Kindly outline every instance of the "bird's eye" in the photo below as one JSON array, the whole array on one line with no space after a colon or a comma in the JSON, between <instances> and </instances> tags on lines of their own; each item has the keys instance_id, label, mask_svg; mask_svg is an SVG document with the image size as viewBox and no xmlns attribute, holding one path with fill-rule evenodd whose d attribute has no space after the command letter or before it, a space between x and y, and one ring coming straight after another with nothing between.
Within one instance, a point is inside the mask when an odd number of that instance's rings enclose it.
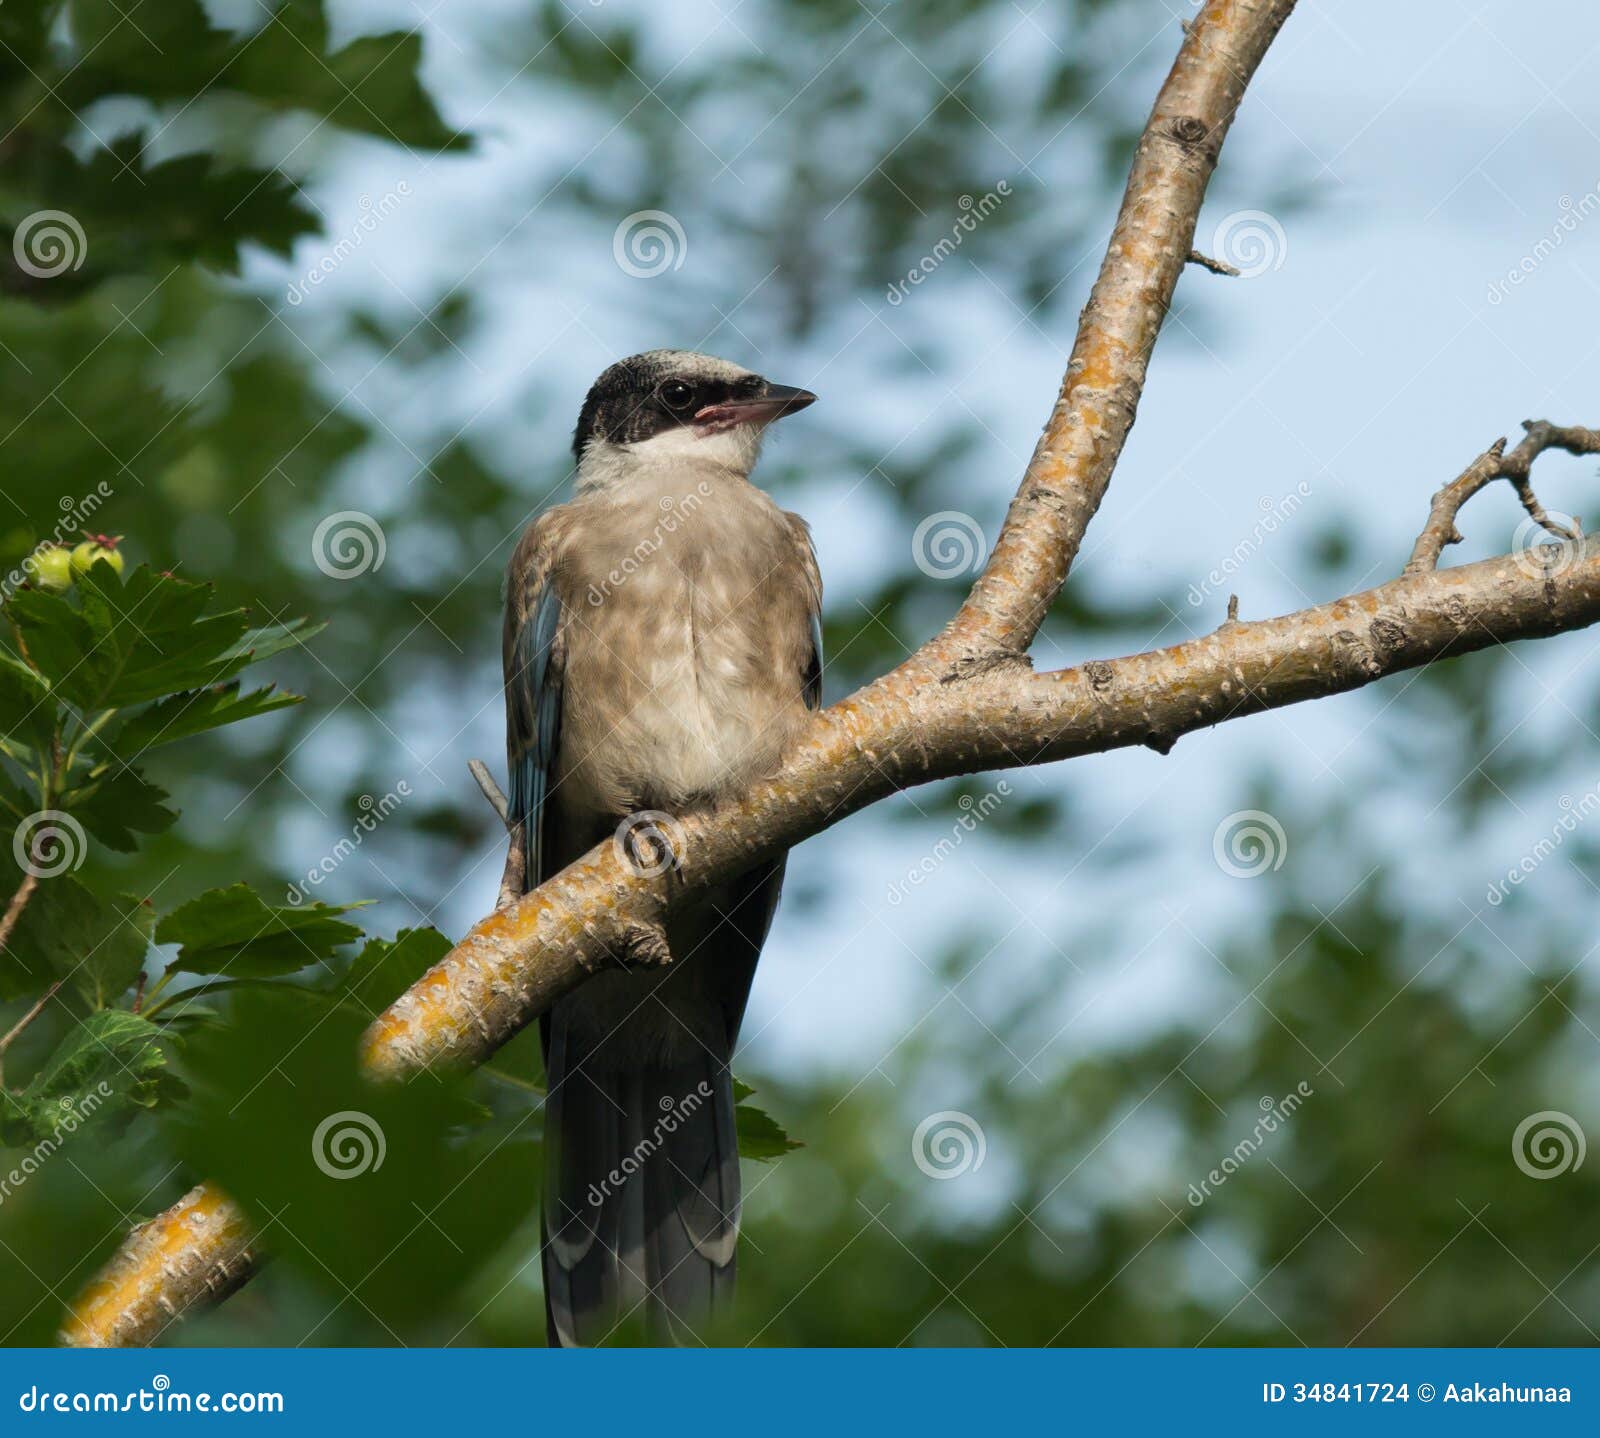
<instances>
[{"instance_id":1,"label":"bird's eye","mask_svg":"<svg viewBox=\"0 0 1600 1438\"><path fill-rule=\"evenodd\" d=\"M693 400L693 391L690 385L678 380L668 380L661 387L660 392L661 396L668 406L676 410L685 409Z\"/></svg>"}]
</instances>

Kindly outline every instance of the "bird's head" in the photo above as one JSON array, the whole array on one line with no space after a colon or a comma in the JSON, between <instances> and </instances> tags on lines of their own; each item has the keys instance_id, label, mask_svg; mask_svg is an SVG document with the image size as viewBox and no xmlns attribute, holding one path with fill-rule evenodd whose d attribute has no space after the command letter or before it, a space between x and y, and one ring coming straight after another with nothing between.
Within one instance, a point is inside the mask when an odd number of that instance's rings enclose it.
<instances>
[{"instance_id":1,"label":"bird's head","mask_svg":"<svg viewBox=\"0 0 1600 1438\"><path fill-rule=\"evenodd\" d=\"M615 482L642 465L683 463L714 466L746 476L756 461L766 428L775 420L809 406L817 397L809 391L772 382L731 362L692 351L656 350L629 357L608 367L592 385L579 417L573 444L581 486Z\"/></svg>"}]
</instances>

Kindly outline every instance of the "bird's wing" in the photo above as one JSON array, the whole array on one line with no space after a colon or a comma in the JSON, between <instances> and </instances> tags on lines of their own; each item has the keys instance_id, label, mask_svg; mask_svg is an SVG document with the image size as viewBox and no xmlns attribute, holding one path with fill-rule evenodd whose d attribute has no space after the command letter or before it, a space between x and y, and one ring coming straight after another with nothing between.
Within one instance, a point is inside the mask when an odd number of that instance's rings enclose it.
<instances>
[{"instance_id":1,"label":"bird's wing","mask_svg":"<svg viewBox=\"0 0 1600 1438\"><path fill-rule=\"evenodd\" d=\"M807 708L815 710L821 707L822 689L823 645L821 621L822 589L820 570L816 560L809 525L798 514L788 513L786 517L792 530L803 573L811 642L810 654L803 668L803 694Z\"/></svg>"},{"instance_id":2,"label":"bird's wing","mask_svg":"<svg viewBox=\"0 0 1600 1438\"><path fill-rule=\"evenodd\" d=\"M514 553L508 573L503 642L509 775L511 784L509 820L524 825L527 859L527 889L535 888L546 876L545 805L561 727L563 654L560 641L561 603L551 574L553 543L560 524L553 510L529 527Z\"/></svg>"}]
</instances>

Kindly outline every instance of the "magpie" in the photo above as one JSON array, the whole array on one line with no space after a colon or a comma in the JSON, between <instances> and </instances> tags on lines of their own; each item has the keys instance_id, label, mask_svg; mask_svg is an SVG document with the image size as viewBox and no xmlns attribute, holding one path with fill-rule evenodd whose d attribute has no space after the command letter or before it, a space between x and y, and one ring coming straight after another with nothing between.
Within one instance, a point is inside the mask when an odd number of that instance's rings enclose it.
<instances>
[{"instance_id":1,"label":"magpie","mask_svg":"<svg viewBox=\"0 0 1600 1438\"><path fill-rule=\"evenodd\" d=\"M769 425L812 404L817 396L700 352L655 349L611 364L590 387L574 432L575 497L540 514L522 534L508 566L503 643L512 836L499 902L506 906L600 842L615 842L625 860L651 873L686 859L676 818L738 792L773 769L821 695L820 577L808 526L749 480ZM731 1060L760 952L777 904L785 865L781 857L691 897L667 919L668 964L601 969L540 1019L547 1085L541 1242L549 1343L597 1345L632 1320L658 1342L692 1343L732 1302L741 1197Z\"/></svg>"}]
</instances>

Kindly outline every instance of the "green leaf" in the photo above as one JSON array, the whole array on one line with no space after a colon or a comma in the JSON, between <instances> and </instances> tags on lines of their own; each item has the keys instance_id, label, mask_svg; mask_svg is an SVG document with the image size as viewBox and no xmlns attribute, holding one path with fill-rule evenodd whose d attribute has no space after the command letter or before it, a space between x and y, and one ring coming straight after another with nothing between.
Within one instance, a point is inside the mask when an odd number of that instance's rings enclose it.
<instances>
[{"instance_id":1,"label":"green leaf","mask_svg":"<svg viewBox=\"0 0 1600 1438\"><path fill-rule=\"evenodd\" d=\"M44 679L30 667L9 655L0 654L0 735L17 735L31 748L48 748L56 719L56 704Z\"/></svg>"},{"instance_id":2,"label":"green leaf","mask_svg":"<svg viewBox=\"0 0 1600 1438\"><path fill-rule=\"evenodd\" d=\"M287 974L329 959L340 949L362 937L359 927L339 920L338 916L364 905L329 906L317 903L295 907L270 906L243 883L210 891L163 917L156 930L157 943L182 945L170 968L195 973L227 973L236 977L257 977Z\"/></svg>"},{"instance_id":3,"label":"green leaf","mask_svg":"<svg viewBox=\"0 0 1600 1438\"><path fill-rule=\"evenodd\" d=\"M163 832L176 822L179 814L164 803L168 796L165 790L145 779L138 770L125 766L119 769L104 764L86 783L63 794L62 805L97 838L115 850L128 853L137 847L136 834L154 834Z\"/></svg>"},{"instance_id":4,"label":"green leaf","mask_svg":"<svg viewBox=\"0 0 1600 1438\"><path fill-rule=\"evenodd\" d=\"M35 998L57 979L69 982L95 1009L112 1003L129 988L147 957L154 918L150 905L126 894L104 900L66 874L39 883L0 955L0 1001Z\"/></svg>"},{"instance_id":5,"label":"green leaf","mask_svg":"<svg viewBox=\"0 0 1600 1438\"><path fill-rule=\"evenodd\" d=\"M103 560L80 578L69 595L22 590L9 605L36 667L65 697L87 711L133 706L224 684L245 668L309 638L323 627L300 620L251 629L243 610L207 613L215 597L210 585L198 585L140 566L123 579Z\"/></svg>"},{"instance_id":6,"label":"green leaf","mask_svg":"<svg viewBox=\"0 0 1600 1438\"><path fill-rule=\"evenodd\" d=\"M6 815L4 823L9 824L33 814L39 808L36 799L13 783L0 769L0 814ZM1 866L0 872L11 872Z\"/></svg>"},{"instance_id":7,"label":"green leaf","mask_svg":"<svg viewBox=\"0 0 1600 1438\"><path fill-rule=\"evenodd\" d=\"M8 1346L53 1347L67 1318L67 1305L83 1293L126 1234L129 1215L162 1191L151 1192L149 1173L103 1143L89 1125L74 1122L62 1125L55 1138L0 1159L0 1329Z\"/></svg>"},{"instance_id":8,"label":"green leaf","mask_svg":"<svg viewBox=\"0 0 1600 1438\"><path fill-rule=\"evenodd\" d=\"M394 940L370 939L334 987L337 997L352 1000L368 1016L385 1008L449 952L451 942L435 929L401 930Z\"/></svg>"},{"instance_id":9,"label":"green leaf","mask_svg":"<svg viewBox=\"0 0 1600 1438\"><path fill-rule=\"evenodd\" d=\"M48 680L72 698L77 698L93 680L93 674L80 674L92 662L91 653L95 646L95 633L85 618L63 594L30 588L16 592L7 603L7 610L22 636L32 665ZM74 681L72 690L64 689L68 681Z\"/></svg>"},{"instance_id":10,"label":"green leaf","mask_svg":"<svg viewBox=\"0 0 1600 1438\"><path fill-rule=\"evenodd\" d=\"M303 618L248 630L231 650L229 657L243 657L254 663L259 663L285 650L300 646L327 627L327 621L312 622Z\"/></svg>"},{"instance_id":11,"label":"green leaf","mask_svg":"<svg viewBox=\"0 0 1600 1438\"><path fill-rule=\"evenodd\" d=\"M466 140L445 124L418 78L422 39L414 32L359 37L336 51L331 48L323 0L278 0L268 7L265 23L248 35L236 35L211 26L198 0L73 0L74 33L85 54L61 88L60 98L75 111L101 95L132 92L157 100L189 100L202 93L246 95L271 108L304 110L342 127L414 147L448 149L464 147Z\"/></svg>"},{"instance_id":12,"label":"green leaf","mask_svg":"<svg viewBox=\"0 0 1600 1438\"><path fill-rule=\"evenodd\" d=\"M142 1018L124 1010L110 1009L90 1014L61 1043L30 1083L19 1092L0 1092L0 1144L29 1145L53 1138L86 1122L128 1117L137 1108L151 1108L184 1092L184 1086L169 1070L159 1030Z\"/></svg>"},{"instance_id":13,"label":"green leaf","mask_svg":"<svg viewBox=\"0 0 1600 1438\"><path fill-rule=\"evenodd\" d=\"M60 277L79 290L111 275L168 268L176 261L198 260L228 274L238 271L241 246L250 242L287 257L297 237L319 231L321 223L291 180L279 172L231 163L201 150L150 163L143 135L126 133L80 157L66 143L39 138L32 163L49 169L51 203L72 216L87 238L83 266Z\"/></svg>"},{"instance_id":14,"label":"green leaf","mask_svg":"<svg viewBox=\"0 0 1600 1438\"><path fill-rule=\"evenodd\" d=\"M174 694L134 714L107 743L125 761L148 749L303 702L302 695L275 692L275 686L268 686L243 694L237 681L207 689Z\"/></svg>"},{"instance_id":15,"label":"green leaf","mask_svg":"<svg viewBox=\"0 0 1600 1438\"><path fill-rule=\"evenodd\" d=\"M736 1103L735 1116L740 1157L761 1161L772 1161L804 1145L792 1139L778 1122L762 1109L743 1101L756 1090L735 1079L734 1086Z\"/></svg>"},{"instance_id":16,"label":"green leaf","mask_svg":"<svg viewBox=\"0 0 1600 1438\"><path fill-rule=\"evenodd\" d=\"M15 595L10 606L35 666L70 700L86 710L119 707L226 680L249 662L228 653L248 627L241 611L210 617L205 612L213 600L209 586L194 585L140 566L123 582L108 563L100 560L78 581L70 595L28 591Z\"/></svg>"}]
</instances>

